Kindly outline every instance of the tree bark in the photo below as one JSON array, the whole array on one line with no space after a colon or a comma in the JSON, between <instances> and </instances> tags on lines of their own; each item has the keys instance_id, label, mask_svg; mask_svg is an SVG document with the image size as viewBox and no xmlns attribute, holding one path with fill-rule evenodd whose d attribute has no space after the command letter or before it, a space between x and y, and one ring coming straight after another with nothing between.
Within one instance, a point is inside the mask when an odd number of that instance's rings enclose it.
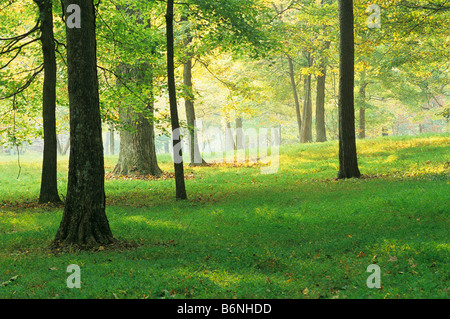
<instances>
[{"instance_id":1,"label":"tree bark","mask_svg":"<svg viewBox=\"0 0 450 319\"><path fill-rule=\"evenodd\" d=\"M34 0L39 8L41 24L41 38L44 66L43 103L42 109L43 119L44 142L43 159L39 203L56 203L61 202L58 192L57 185L57 166L58 144L56 130L56 93L57 69L55 53L55 46L53 28L52 0Z\"/></svg>"},{"instance_id":2,"label":"tree bark","mask_svg":"<svg viewBox=\"0 0 450 319\"><path fill-rule=\"evenodd\" d=\"M289 67L289 72L294 99L298 126L299 142L301 142L302 130L302 119L300 110L300 106L295 78L295 74L292 57L288 55L287 56Z\"/></svg>"},{"instance_id":3,"label":"tree bark","mask_svg":"<svg viewBox=\"0 0 450 319\"><path fill-rule=\"evenodd\" d=\"M366 120L365 122L366 115L365 117L366 110L365 106L366 100L366 88L368 84L365 80L364 77L364 73L362 76L362 82L359 91L359 104L360 102L359 111L359 138L363 140L366 136Z\"/></svg>"},{"instance_id":4,"label":"tree bark","mask_svg":"<svg viewBox=\"0 0 450 319\"><path fill-rule=\"evenodd\" d=\"M167 0L166 23L167 53L167 64L168 84L170 108L172 130L173 134L177 133L180 129L177 105L177 101L174 69L175 71L174 62L174 34L173 30L174 8L174 0ZM181 148L178 155L174 153L177 148L177 144L182 142L178 133L177 137L173 136L174 162L176 193L176 199L183 200L187 199L184 176L184 172L182 154Z\"/></svg>"},{"instance_id":5,"label":"tree bark","mask_svg":"<svg viewBox=\"0 0 450 319\"><path fill-rule=\"evenodd\" d=\"M322 56L320 62L320 68L321 74L317 78L316 104L316 142L323 142L327 141L326 133L325 118L325 105L326 83L327 69L325 57ZM324 48L326 51L330 46L330 42L326 41Z\"/></svg>"},{"instance_id":6,"label":"tree bark","mask_svg":"<svg viewBox=\"0 0 450 319\"><path fill-rule=\"evenodd\" d=\"M340 65L339 88L339 167L338 179L351 178L358 178L361 176L358 166L356 145L355 128L354 91L354 29L353 0L339 0L340 47L339 48Z\"/></svg>"},{"instance_id":7,"label":"tree bark","mask_svg":"<svg viewBox=\"0 0 450 319\"><path fill-rule=\"evenodd\" d=\"M110 124L109 131L109 151L110 155L115 155L115 129L113 124Z\"/></svg>"},{"instance_id":8,"label":"tree bark","mask_svg":"<svg viewBox=\"0 0 450 319\"><path fill-rule=\"evenodd\" d=\"M316 107L316 142L324 142L328 139L326 138L325 115L325 94L326 72L326 68L324 65L321 70L321 74L317 78L317 84Z\"/></svg>"},{"instance_id":9,"label":"tree bark","mask_svg":"<svg viewBox=\"0 0 450 319\"><path fill-rule=\"evenodd\" d=\"M197 134L195 124L196 118L194 104L194 98L192 76L192 64L193 52L188 49L193 39L190 32L189 27L187 27L185 33L185 37L183 41L186 49L186 60L184 64L183 72L183 76L185 108L186 115L188 128L190 137L189 141L190 149L190 165L192 166L199 165L203 165L207 163L202 157L198 143ZM181 21L187 22L188 18L186 14L184 14L181 19Z\"/></svg>"},{"instance_id":10,"label":"tree bark","mask_svg":"<svg viewBox=\"0 0 450 319\"><path fill-rule=\"evenodd\" d=\"M236 144L235 146L237 150L242 150L244 147L244 143L245 145L243 138L244 140L243 127L243 121L242 117L237 117L235 121L236 131Z\"/></svg>"},{"instance_id":11,"label":"tree bark","mask_svg":"<svg viewBox=\"0 0 450 319\"><path fill-rule=\"evenodd\" d=\"M70 246L74 245L84 249L112 243L116 240L113 237L105 211L104 170L104 164L101 119L99 101L96 49L95 14L93 0L64 0L64 12L69 4L77 4L81 10L81 28L66 28L67 48L68 83L70 118L70 151L67 196L62 220L54 240L55 245Z\"/></svg>"},{"instance_id":12,"label":"tree bark","mask_svg":"<svg viewBox=\"0 0 450 319\"><path fill-rule=\"evenodd\" d=\"M304 94L305 94L303 110L303 121L302 126L301 143L308 143L313 142L312 131L312 110L311 87L311 78L312 78L311 74L305 75L304 84ZM312 58L309 52L306 55L308 64L308 68L312 66Z\"/></svg>"}]
</instances>

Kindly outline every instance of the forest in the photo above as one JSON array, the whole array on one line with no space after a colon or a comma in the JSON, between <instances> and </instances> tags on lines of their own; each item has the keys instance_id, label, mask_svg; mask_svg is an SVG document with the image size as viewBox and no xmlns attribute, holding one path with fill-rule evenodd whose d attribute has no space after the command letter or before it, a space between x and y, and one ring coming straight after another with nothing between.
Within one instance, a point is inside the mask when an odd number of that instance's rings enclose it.
<instances>
[{"instance_id":1,"label":"forest","mask_svg":"<svg viewBox=\"0 0 450 319\"><path fill-rule=\"evenodd\" d=\"M243 300L267 300L261 311L282 311L273 299L447 299L449 286L450 116L450 57L450 0L147 0L0 0L0 299L198 299ZM218 310L182 302L170 309L175 314ZM232 305L220 309L230 316L248 308Z\"/></svg>"}]
</instances>

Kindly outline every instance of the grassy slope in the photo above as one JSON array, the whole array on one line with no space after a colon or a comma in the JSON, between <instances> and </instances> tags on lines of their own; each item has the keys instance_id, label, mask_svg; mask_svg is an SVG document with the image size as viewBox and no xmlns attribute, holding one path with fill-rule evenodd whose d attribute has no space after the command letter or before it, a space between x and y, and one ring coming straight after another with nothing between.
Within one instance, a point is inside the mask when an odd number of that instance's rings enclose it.
<instances>
[{"instance_id":1,"label":"grassy slope","mask_svg":"<svg viewBox=\"0 0 450 319\"><path fill-rule=\"evenodd\" d=\"M261 175L258 167L221 167L187 168L187 172L196 177L187 181L189 202L174 202L174 180L147 181L137 180L107 180L108 216L115 238L140 243L139 248L121 251L55 253L47 250L61 219L62 209L36 205L35 200L39 194L40 158L23 158L20 179L16 180L18 169L15 158L0 157L0 298L303 298L447 298L449 283L449 169L450 139L448 135L390 138L358 142L361 173L372 177L359 180L336 181L338 148L335 142L320 144L283 146L280 152L280 171L273 175ZM81 268L82 289L66 288L66 266L77 263ZM381 268L382 289L369 289L365 283L369 275L365 269L375 261ZM64 195L67 179L67 159L61 159L59 178L60 190ZM116 158L106 157L107 172L113 167ZM167 161L160 165L166 170L172 170L171 164ZM18 275L15 281L7 282Z\"/></svg>"}]
</instances>

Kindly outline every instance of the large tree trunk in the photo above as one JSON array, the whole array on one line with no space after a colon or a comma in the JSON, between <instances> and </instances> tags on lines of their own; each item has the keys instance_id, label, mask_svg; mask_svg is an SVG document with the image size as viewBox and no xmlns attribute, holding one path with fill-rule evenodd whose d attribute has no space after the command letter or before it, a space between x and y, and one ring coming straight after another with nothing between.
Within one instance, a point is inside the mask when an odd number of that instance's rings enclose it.
<instances>
[{"instance_id":1,"label":"large tree trunk","mask_svg":"<svg viewBox=\"0 0 450 319\"><path fill-rule=\"evenodd\" d=\"M311 74L305 75L304 84L304 94L305 94L303 110L303 119L302 128L301 143L308 143L313 141L312 132L312 110L311 87L311 81L312 77ZM312 65L312 58L310 53L308 52L306 55L308 66L311 67Z\"/></svg>"},{"instance_id":2,"label":"large tree trunk","mask_svg":"<svg viewBox=\"0 0 450 319\"><path fill-rule=\"evenodd\" d=\"M70 117L70 138L71 146L70 151L68 184L67 195L63 217L55 238L54 243L66 246L76 245L82 248L88 248L113 243L114 240L105 211L104 166L101 120L99 102L96 50L95 15L93 0L64 0L64 12L69 4L77 4L81 10L81 28L66 28L67 48L68 82Z\"/></svg>"},{"instance_id":3,"label":"large tree trunk","mask_svg":"<svg viewBox=\"0 0 450 319\"><path fill-rule=\"evenodd\" d=\"M353 0L339 0L340 47L339 49L340 65L339 90L339 168L338 179L349 178L359 178L361 174L358 167L355 131L354 86L354 29Z\"/></svg>"},{"instance_id":4,"label":"large tree trunk","mask_svg":"<svg viewBox=\"0 0 450 319\"><path fill-rule=\"evenodd\" d=\"M121 123L126 126L120 133L120 151L118 161L113 171L114 175L130 175L134 174L160 176L162 172L157 163L154 129L150 121L153 121L153 106L149 101L148 109L148 116L139 112L135 112L132 107L120 107L119 114Z\"/></svg>"},{"instance_id":5,"label":"large tree trunk","mask_svg":"<svg viewBox=\"0 0 450 319\"><path fill-rule=\"evenodd\" d=\"M46 203L50 202L54 203L61 202L58 192L57 185L57 159L58 149L56 129L56 92L57 70L55 52L55 46L53 29L52 0L35 0L35 3L39 6L41 25L41 37L44 65L43 103L43 107L42 111L43 117L44 143L42 172L40 193L39 198L39 203Z\"/></svg>"},{"instance_id":6,"label":"large tree trunk","mask_svg":"<svg viewBox=\"0 0 450 319\"><path fill-rule=\"evenodd\" d=\"M182 200L187 199L184 176L184 172L182 154L182 149L179 150L178 154L175 153L178 147L177 144L181 143L181 139L179 134L180 127L177 106L177 99L175 81L174 52L174 34L173 30L174 8L174 0L167 0L166 23L167 53L167 66L168 82L169 96L171 120L173 139L174 162L176 193L176 199Z\"/></svg>"},{"instance_id":7,"label":"large tree trunk","mask_svg":"<svg viewBox=\"0 0 450 319\"><path fill-rule=\"evenodd\" d=\"M295 79L295 75L292 57L288 55L287 56L289 67L289 72L294 99L297 119L299 139L299 142L301 142L302 130L302 119L300 109L300 105L298 96L297 87Z\"/></svg>"}]
</instances>

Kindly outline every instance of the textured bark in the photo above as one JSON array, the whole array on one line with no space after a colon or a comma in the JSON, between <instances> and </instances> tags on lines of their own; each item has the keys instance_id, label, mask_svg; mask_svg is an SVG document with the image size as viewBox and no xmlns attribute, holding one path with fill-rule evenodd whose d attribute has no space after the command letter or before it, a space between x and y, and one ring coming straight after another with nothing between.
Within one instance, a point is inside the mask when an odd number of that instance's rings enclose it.
<instances>
[{"instance_id":1,"label":"textured bark","mask_svg":"<svg viewBox=\"0 0 450 319\"><path fill-rule=\"evenodd\" d=\"M174 8L174 0L167 0L166 23L167 53L167 67L169 96L171 120L172 132L179 131L180 127L177 106L177 101L175 81L174 52L174 34L173 30ZM180 149L180 153L175 155L176 157L181 156L179 161L175 160L174 163L175 176L176 192L176 199L182 200L187 199L184 176L184 172L182 156L182 152ZM177 144L181 142L180 139L173 138L173 149L175 150Z\"/></svg>"},{"instance_id":2,"label":"textured bark","mask_svg":"<svg viewBox=\"0 0 450 319\"><path fill-rule=\"evenodd\" d=\"M65 207L62 219L53 244L67 246L75 245L82 248L88 248L115 242L113 237L105 211L104 166L101 119L99 101L96 49L95 18L93 0L64 0L64 9L71 4L79 4L81 11L81 28L66 28L67 47L68 83L70 118L70 149L68 186Z\"/></svg>"},{"instance_id":3,"label":"textured bark","mask_svg":"<svg viewBox=\"0 0 450 319\"><path fill-rule=\"evenodd\" d=\"M41 37L44 65L43 103L42 108L43 120L44 142L43 159L39 203L46 203L50 202L55 203L61 202L58 192L57 185L57 159L58 149L56 129L56 93L57 69L55 53L55 46L53 29L52 0L35 0L40 12L41 30Z\"/></svg>"},{"instance_id":4,"label":"textured bark","mask_svg":"<svg viewBox=\"0 0 450 319\"><path fill-rule=\"evenodd\" d=\"M296 112L298 128L299 138L299 142L301 142L302 130L302 119L301 115L300 106L295 78L295 74L294 69L293 62L292 58L288 55L287 57L289 66L289 72L294 99Z\"/></svg>"},{"instance_id":5,"label":"textured bark","mask_svg":"<svg viewBox=\"0 0 450 319\"><path fill-rule=\"evenodd\" d=\"M354 89L354 29L353 0L339 0L340 45L339 49L340 65L339 88L339 168L338 179L349 178L359 178L361 174L358 167L355 130Z\"/></svg>"}]
</instances>

